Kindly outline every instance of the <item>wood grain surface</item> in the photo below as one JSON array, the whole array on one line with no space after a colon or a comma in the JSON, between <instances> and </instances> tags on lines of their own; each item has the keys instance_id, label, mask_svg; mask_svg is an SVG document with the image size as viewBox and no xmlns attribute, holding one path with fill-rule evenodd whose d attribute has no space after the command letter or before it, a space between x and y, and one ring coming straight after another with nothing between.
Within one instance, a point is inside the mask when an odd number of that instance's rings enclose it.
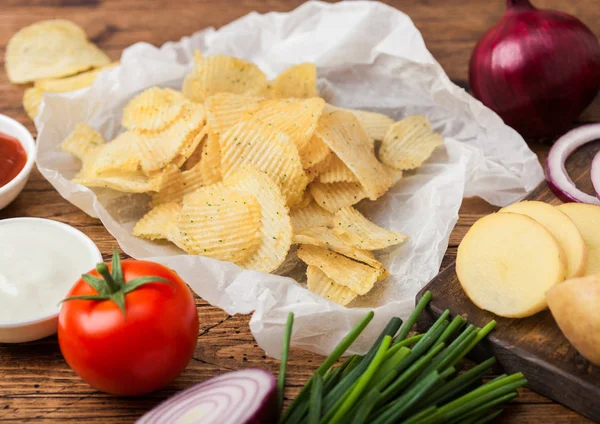
<instances>
[{"instance_id":1,"label":"wood grain surface","mask_svg":"<svg viewBox=\"0 0 600 424\"><path fill-rule=\"evenodd\" d=\"M190 365L180 377L166 388L149 396L132 399L119 398L98 392L84 383L71 371L63 360L55 338L19 345L0 345L0 422L24 422L131 423L144 412L178 390L225 371L255 366L277 371L278 362L267 357L256 344L248 328L248 316L231 316L198 298L197 302L201 325L198 348ZM143 0L1 0L0 45L2 61L7 40L20 28L41 19L60 18L71 19L84 27L92 39L114 59L118 58L124 48L138 41L144 41L158 45L210 26L217 28L250 12L289 11L301 4L300 0L220 0L175 0L171 1ZM467 88L467 66L470 53L478 37L501 17L504 7L504 0L396 0L387 2L410 16L421 31L430 50L456 84ZM115 242L97 220L89 217L59 196L35 170L23 193L14 203L0 213L0 219L21 216L46 217L69 223L89 235L107 258ZM525 388L508 408L501 422L520 423L578 423L588 422L582 416ZM457 246L468 228L479 217L496 209L478 199L466 199L461 209L459 221L450 238L449 246L442 268L453 261ZM537 6L564 10L581 18L596 34L600 34L600 3L589 0L534 0ZM304 351L293 350L291 355L287 397L293 397L310 374L316 369L322 358ZM33 126L21 108L22 88L9 85L3 65L0 70L0 112L16 118L34 132ZM600 100L596 100L581 117L581 122L600 121ZM548 145L531 140L530 147L543 159L548 151Z\"/></svg>"}]
</instances>

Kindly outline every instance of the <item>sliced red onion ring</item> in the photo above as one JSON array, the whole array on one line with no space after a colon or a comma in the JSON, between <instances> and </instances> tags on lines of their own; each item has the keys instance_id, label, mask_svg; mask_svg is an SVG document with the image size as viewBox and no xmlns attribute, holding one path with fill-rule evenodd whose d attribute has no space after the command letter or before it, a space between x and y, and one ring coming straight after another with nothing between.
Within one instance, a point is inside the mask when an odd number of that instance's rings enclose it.
<instances>
[{"instance_id":1,"label":"sliced red onion ring","mask_svg":"<svg viewBox=\"0 0 600 424\"><path fill-rule=\"evenodd\" d=\"M596 197L600 199L600 151L595 156L592 162L590 173L592 184L596 193Z\"/></svg>"},{"instance_id":2,"label":"sliced red onion ring","mask_svg":"<svg viewBox=\"0 0 600 424\"><path fill-rule=\"evenodd\" d=\"M191 387L166 400L140 418L135 424L159 424L174 423L197 424L255 424L277 422L278 416L276 379L269 372L259 369L248 369L227 373L213 378Z\"/></svg>"},{"instance_id":3,"label":"sliced red onion ring","mask_svg":"<svg viewBox=\"0 0 600 424\"><path fill-rule=\"evenodd\" d=\"M578 148L592 141L600 138L600 124L591 124L579 127L569 132L557 140L550 150L547 158L546 177L549 188L562 200L566 202L579 202L600 205L600 200L596 197L583 192L577 188L569 176L566 169L565 164L568 157ZM600 177L596 176L596 183L600 182ZM594 186L596 191L599 189ZM596 168L600 167L599 163ZM596 173L600 173L599 169Z\"/></svg>"}]
</instances>

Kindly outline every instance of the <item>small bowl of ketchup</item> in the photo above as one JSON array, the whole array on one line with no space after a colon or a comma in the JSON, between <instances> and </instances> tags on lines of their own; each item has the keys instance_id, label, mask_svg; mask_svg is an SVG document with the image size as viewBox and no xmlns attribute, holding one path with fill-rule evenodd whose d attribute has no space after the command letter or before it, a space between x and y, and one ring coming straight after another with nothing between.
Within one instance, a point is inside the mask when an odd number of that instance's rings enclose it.
<instances>
[{"instance_id":1,"label":"small bowl of ketchup","mask_svg":"<svg viewBox=\"0 0 600 424\"><path fill-rule=\"evenodd\" d=\"M0 210L8 205L17 197L24 187L27 182L35 161L36 151L36 146L33 138L30 132L21 124L17 121L7 116L0 114Z\"/></svg>"}]
</instances>

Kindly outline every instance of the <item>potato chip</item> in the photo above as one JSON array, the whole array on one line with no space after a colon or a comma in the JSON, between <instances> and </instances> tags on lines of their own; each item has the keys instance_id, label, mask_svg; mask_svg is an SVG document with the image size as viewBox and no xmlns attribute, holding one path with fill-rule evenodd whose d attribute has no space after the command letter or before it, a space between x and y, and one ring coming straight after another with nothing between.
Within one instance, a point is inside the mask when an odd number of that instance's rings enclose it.
<instances>
[{"instance_id":1,"label":"potato chip","mask_svg":"<svg viewBox=\"0 0 600 424\"><path fill-rule=\"evenodd\" d=\"M39 111L39 107L41 103L42 99L42 91L34 87L30 87L24 91L22 103L25 110L30 119L34 120L37 115Z\"/></svg>"},{"instance_id":2,"label":"potato chip","mask_svg":"<svg viewBox=\"0 0 600 424\"><path fill-rule=\"evenodd\" d=\"M318 164L322 163L331 153L331 149L321 140L322 139L314 134L313 135L306 145L299 149L300 158L304 168L307 169L314 167Z\"/></svg>"},{"instance_id":3,"label":"potato chip","mask_svg":"<svg viewBox=\"0 0 600 424\"><path fill-rule=\"evenodd\" d=\"M314 181L319 175L327 171L331 162L333 159L334 154L330 152L330 153L321 160L311 167L305 170L310 182Z\"/></svg>"},{"instance_id":4,"label":"potato chip","mask_svg":"<svg viewBox=\"0 0 600 424\"><path fill-rule=\"evenodd\" d=\"M53 92L58 93L75 91L84 88L91 86L102 71L109 68L114 67L119 65L119 62L114 62L105 66L65 78L54 78L38 80L34 82L34 87L44 92Z\"/></svg>"},{"instance_id":5,"label":"potato chip","mask_svg":"<svg viewBox=\"0 0 600 424\"><path fill-rule=\"evenodd\" d=\"M262 97L241 95L230 93L218 93L206 99L205 104L207 119L207 124L212 132L216 134L221 134L239 122L244 114L244 113L257 110Z\"/></svg>"},{"instance_id":6,"label":"potato chip","mask_svg":"<svg viewBox=\"0 0 600 424\"><path fill-rule=\"evenodd\" d=\"M151 174L155 171L159 171L174 160L182 150L192 142L204 128L204 122L205 114L202 104L186 103L181 106L181 113L179 118L172 124L163 131L148 131L138 130L140 135L138 143L138 154L140 158L142 170L147 174Z\"/></svg>"},{"instance_id":7,"label":"potato chip","mask_svg":"<svg viewBox=\"0 0 600 424\"><path fill-rule=\"evenodd\" d=\"M202 156L202 152L205 141L206 142L208 135L207 131L203 131L199 134L203 136L200 142L196 147L194 151L189 156L182 166L181 165L182 170L188 170L192 168L199 163ZM208 129L205 127L206 130Z\"/></svg>"},{"instance_id":8,"label":"potato chip","mask_svg":"<svg viewBox=\"0 0 600 424\"><path fill-rule=\"evenodd\" d=\"M182 112L182 105L187 102L182 93L168 88L152 87L142 92L133 98L124 108L121 123L122 126L128 129L136 129L152 131L160 131L166 128L177 120Z\"/></svg>"},{"instance_id":9,"label":"potato chip","mask_svg":"<svg viewBox=\"0 0 600 424\"><path fill-rule=\"evenodd\" d=\"M252 195L258 200L261 208L261 241L258 250L243 262L238 263L241 267L266 272L271 272L278 268L284 261L291 246L292 238L292 227L288 209L286 205L285 198L282 194L277 183L272 180L265 174L251 167L247 166L228 176L225 185L238 191Z\"/></svg>"},{"instance_id":10,"label":"potato chip","mask_svg":"<svg viewBox=\"0 0 600 424\"><path fill-rule=\"evenodd\" d=\"M135 225L132 232L134 236L150 240L159 240L163 239L168 240L181 247L181 242L180 233L177 225L178 215L182 208L181 204L175 203L165 203L153 208L141 219Z\"/></svg>"},{"instance_id":11,"label":"potato chip","mask_svg":"<svg viewBox=\"0 0 600 424\"><path fill-rule=\"evenodd\" d=\"M89 42L83 29L71 21L57 19L38 22L21 29L10 39L6 48L6 69L10 82L18 84L25 83L46 78L54 78L72 75L84 70L105 65L110 62L109 58L93 44Z\"/></svg>"},{"instance_id":12,"label":"potato chip","mask_svg":"<svg viewBox=\"0 0 600 424\"><path fill-rule=\"evenodd\" d=\"M317 127L318 122L325 104L323 99L319 98L313 98L309 99L269 99L259 102L257 110L251 109L246 111L241 120L257 119L263 122L274 130L286 133L295 144L299 151L305 148Z\"/></svg>"},{"instance_id":13,"label":"potato chip","mask_svg":"<svg viewBox=\"0 0 600 424\"><path fill-rule=\"evenodd\" d=\"M191 138L187 138L184 144L179 152L173 160L172 163L178 166L178 167L182 167L196 150L200 144L207 134L208 129L204 125L201 130L195 137Z\"/></svg>"},{"instance_id":14,"label":"potato chip","mask_svg":"<svg viewBox=\"0 0 600 424\"><path fill-rule=\"evenodd\" d=\"M205 141L201 152L200 167L204 178L207 184L213 184L222 180L221 163L221 149L218 136L211 132L209 132Z\"/></svg>"},{"instance_id":15,"label":"potato chip","mask_svg":"<svg viewBox=\"0 0 600 424\"><path fill-rule=\"evenodd\" d=\"M271 95L275 98L306 98L317 97L319 94L316 85L317 73L315 64L311 63L302 63L291 67L279 74L273 82L270 91Z\"/></svg>"},{"instance_id":16,"label":"potato chip","mask_svg":"<svg viewBox=\"0 0 600 424\"><path fill-rule=\"evenodd\" d=\"M74 182L89 187L109 188L117 191L131 193L145 193L158 190L160 185L161 177L160 175L150 178L143 175L132 175L126 174L122 176L115 175L84 178L77 177L72 180Z\"/></svg>"},{"instance_id":17,"label":"potato chip","mask_svg":"<svg viewBox=\"0 0 600 424\"><path fill-rule=\"evenodd\" d=\"M430 124L427 118L421 115L416 115L407 117L390 127L383 140L379 153L382 162L389 166L402 170L407 170L414 169L420 166L429 158L436 147L443 145L444 141L440 135L431 131Z\"/></svg>"},{"instance_id":18,"label":"potato chip","mask_svg":"<svg viewBox=\"0 0 600 424\"><path fill-rule=\"evenodd\" d=\"M338 110L350 112L354 115L370 138L376 140L383 140L384 136L391 125L394 124L394 120L387 116L379 113L354 109L346 109L333 106L328 104L325 109L325 113L329 113Z\"/></svg>"},{"instance_id":19,"label":"potato chip","mask_svg":"<svg viewBox=\"0 0 600 424\"><path fill-rule=\"evenodd\" d=\"M313 200L312 196L309 190L305 190L302 196L302 200L294 207L301 208L303 208L308 206Z\"/></svg>"},{"instance_id":20,"label":"potato chip","mask_svg":"<svg viewBox=\"0 0 600 424\"><path fill-rule=\"evenodd\" d=\"M345 241L360 249L376 250L403 243L409 237L399 232L391 231L381 227L370 221L354 208L350 207L344 207L337 212L334 217L334 230L339 237Z\"/></svg>"},{"instance_id":21,"label":"potato chip","mask_svg":"<svg viewBox=\"0 0 600 424\"><path fill-rule=\"evenodd\" d=\"M301 207L296 207L291 210L291 220L294 230L296 233L308 227L317 227L324 226L333 227L333 214L320 207L316 202L312 201L308 206L300 208Z\"/></svg>"},{"instance_id":22,"label":"potato chip","mask_svg":"<svg viewBox=\"0 0 600 424\"><path fill-rule=\"evenodd\" d=\"M332 159L326 171L319 174L319 181L323 183L348 182L358 182L355 175L350 170L336 155L333 155Z\"/></svg>"},{"instance_id":23,"label":"potato chip","mask_svg":"<svg viewBox=\"0 0 600 424\"><path fill-rule=\"evenodd\" d=\"M213 55L202 58L202 60L197 62L191 72L185 77L182 88L182 92L188 99L198 102L203 102L210 96L217 93L226 92L238 94L258 94L262 93L266 85L266 75L254 64L247 61L229 56L221 55Z\"/></svg>"},{"instance_id":24,"label":"potato chip","mask_svg":"<svg viewBox=\"0 0 600 424\"><path fill-rule=\"evenodd\" d=\"M81 123L76 125L69 135L60 145L61 150L71 154L82 161L84 161L106 142L103 137L97 130L85 124Z\"/></svg>"},{"instance_id":25,"label":"potato chip","mask_svg":"<svg viewBox=\"0 0 600 424\"><path fill-rule=\"evenodd\" d=\"M303 170L296 147L285 133L275 130L266 123L256 120L247 120L237 124L221 136L219 140L221 151L221 170L225 178L239 168L246 164L250 164L258 170L266 173L280 185L282 193L286 198L289 206L297 204L300 200L308 182L308 178Z\"/></svg>"},{"instance_id":26,"label":"potato chip","mask_svg":"<svg viewBox=\"0 0 600 424\"><path fill-rule=\"evenodd\" d=\"M138 170L140 166L140 160L137 154L138 149L137 144L139 135L132 131L126 131L118 136L113 140L103 145L96 153L93 165L95 175L112 171L134 172Z\"/></svg>"},{"instance_id":27,"label":"potato chip","mask_svg":"<svg viewBox=\"0 0 600 424\"><path fill-rule=\"evenodd\" d=\"M366 193L361 185L357 183L350 183L344 182L330 183L312 182L309 186L312 195L318 205L332 213L336 212L343 207L350 206L355 204L367 197Z\"/></svg>"},{"instance_id":28,"label":"potato chip","mask_svg":"<svg viewBox=\"0 0 600 424\"><path fill-rule=\"evenodd\" d=\"M338 111L323 115L320 120L316 133L330 148L352 172L357 178L369 198L376 201L391 185L391 179L383 166L375 157L369 146L369 138L352 113L343 111ZM314 191L312 195L316 198Z\"/></svg>"},{"instance_id":29,"label":"potato chip","mask_svg":"<svg viewBox=\"0 0 600 424\"><path fill-rule=\"evenodd\" d=\"M203 53L199 50L195 50L194 52L193 61L195 65L199 65L204 59L204 57Z\"/></svg>"},{"instance_id":30,"label":"potato chip","mask_svg":"<svg viewBox=\"0 0 600 424\"><path fill-rule=\"evenodd\" d=\"M198 165L188 170L182 172L175 164L170 164L164 169L161 183L156 194L152 197L152 205L157 205L163 203L181 203L186 195L194 192L208 185L204 180L200 166Z\"/></svg>"},{"instance_id":31,"label":"potato chip","mask_svg":"<svg viewBox=\"0 0 600 424\"><path fill-rule=\"evenodd\" d=\"M358 294L346 287L336 283L316 267L312 266L307 266L307 286L308 290L338 304L345 306L354 300L358 295Z\"/></svg>"},{"instance_id":32,"label":"potato chip","mask_svg":"<svg viewBox=\"0 0 600 424\"><path fill-rule=\"evenodd\" d=\"M303 245L298 248L297 253L298 257L308 265L316 267L330 278L337 283L346 287L360 295L364 295L372 289L374 285L379 279L383 271L355 261L339 254L324 248L310 245Z\"/></svg>"},{"instance_id":33,"label":"potato chip","mask_svg":"<svg viewBox=\"0 0 600 424\"><path fill-rule=\"evenodd\" d=\"M315 226L306 228L294 234L293 242L297 244L312 245L328 249L347 257L366 264L375 268L382 268L383 266L374 256L370 251L359 249L346 242L335 233L334 230L325 226Z\"/></svg>"},{"instance_id":34,"label":"potato chip","mask_svg":"<svg viewBox=\"0 0 600 424\"><path fill-rule=\"evenodd\" d=\"M182 244L187 252L217 259L240 263L256 252L261 242L261 206L253 195L219 185L215 186L208 186L185 197L177 224L181 234Z\"/></svg>"}]
</instances>

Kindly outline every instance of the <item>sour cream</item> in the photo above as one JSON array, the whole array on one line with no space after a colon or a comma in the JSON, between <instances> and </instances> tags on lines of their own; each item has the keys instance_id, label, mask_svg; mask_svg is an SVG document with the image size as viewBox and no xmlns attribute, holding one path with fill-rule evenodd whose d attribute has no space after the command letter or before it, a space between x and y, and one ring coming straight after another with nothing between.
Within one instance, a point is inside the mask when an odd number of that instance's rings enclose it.
<instances>
[{"instance_id":1,"label":"sour cream","mask_svg":"<svg viewBox=\"0 0 600 424\"><path fill-rule=\"evenodd\" d=\"M0 324L11 324L44 318L58 313L60 308L59 303L82 274L94 268L97 263L102 261L101 254L95 245L86 235L72 227L56 221L34 218L0 219Z\"/></svg>"}]
</instances>

